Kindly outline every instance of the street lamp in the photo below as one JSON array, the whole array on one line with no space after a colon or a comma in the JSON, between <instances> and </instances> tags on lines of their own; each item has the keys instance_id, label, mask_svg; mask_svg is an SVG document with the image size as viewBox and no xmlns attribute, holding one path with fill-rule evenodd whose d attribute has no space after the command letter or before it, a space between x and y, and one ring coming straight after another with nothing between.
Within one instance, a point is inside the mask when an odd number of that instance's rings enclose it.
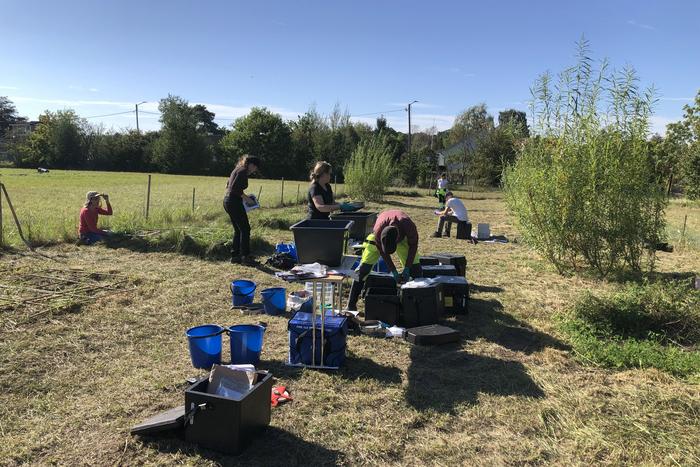
<instances>
[{"instance_id":1,"label":"street lamp","mask_svg":"<svg viewBox=\"0 0 700 467\"><path fill-rule=\"evenodd\" d=\"M406 111L407 109L408 113L408 153L410 156L411 150L411 108L412 104L416 103L419 101L415 100L408 104Z\"/></svg>"},{"instance_id":2,"label":"street lamp","mask_svg":"<svg viewBox=\"0 0 700 467\"><path fill-rule=\"evenodd\" d=\"M143 101L136 104L135 105L136 124L137 129L137 133L141 134L140 133L139 125L138 112L138 107L139 105L147 103L147 101Z\"/></svg>"}]
</instances>

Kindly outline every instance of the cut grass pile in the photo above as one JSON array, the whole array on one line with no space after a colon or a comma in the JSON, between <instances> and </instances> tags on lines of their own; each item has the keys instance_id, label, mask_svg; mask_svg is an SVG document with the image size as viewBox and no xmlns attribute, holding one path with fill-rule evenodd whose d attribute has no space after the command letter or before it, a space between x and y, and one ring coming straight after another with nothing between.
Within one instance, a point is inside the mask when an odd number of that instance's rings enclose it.
<instances>
[{"instance_id":1,"label":"cut grass pile","mask_svg":"<svg viewBox=\"0 0 700 467\"><path fill-rule=\"evenodd\" d=\"M601 297L587 292L576 304L571 311L560 318L561 327L568 335L579 358L584 361L612 368L656 368L680 376L686 376L700 380L700 292L691 287L690 280L685 280L627 285L623 290Z\"/></svg>"}]
</instances>

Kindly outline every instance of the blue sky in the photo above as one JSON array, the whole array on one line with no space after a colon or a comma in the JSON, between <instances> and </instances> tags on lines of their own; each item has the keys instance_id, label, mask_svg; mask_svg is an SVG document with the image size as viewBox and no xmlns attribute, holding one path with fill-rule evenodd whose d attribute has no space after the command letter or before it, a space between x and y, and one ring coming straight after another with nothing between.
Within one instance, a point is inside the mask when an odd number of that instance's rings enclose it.
<instances>
[{"instance_id":1,"label":"blue sky","mask_svg":"<svg viewBox=\"0 0 700 467\"><path fill-rule=\"evenodd\" d=\"M413 124L425 129L434 125L441 130L450 127L455 115L470 105L485 102L492 114L509 107L526 110L531 83L545 70L557 72L573 61L575 43L583 33L590 40L594 58L609 58L614 66L634 65L644 85L654 83L660 94L652 129L662 132L666 123L680 119L683 108L700 89L699 1L629 1L625 0L468 2L464 1L160 1L94 1L0 0L4 44L0 48L0 95L10 96L21 114L33 119L46 109L74 108L83 118L130 111L136 102L149 101L139 108L147 112L157 112L157 100L172 92L194 103L205 103L226 126L253 106L265 106L292 120L312 106L327 114L337 101L357 119L371 123L382 110L392 126L405 132L408 118L402 108L413 99ZM88 119L114 129L135 127L134 114ZM142 129L158 128L156 114L139 115Z\"/></svg>"}]
</instances>

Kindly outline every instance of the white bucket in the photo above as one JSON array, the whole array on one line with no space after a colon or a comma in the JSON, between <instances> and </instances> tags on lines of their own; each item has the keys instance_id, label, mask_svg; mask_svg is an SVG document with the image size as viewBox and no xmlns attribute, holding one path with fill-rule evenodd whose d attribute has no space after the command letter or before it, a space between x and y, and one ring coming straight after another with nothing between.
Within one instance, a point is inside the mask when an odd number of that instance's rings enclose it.
<instances>
[{"instance_id":1,"label":"white bucket","mask_svg":"<svg viewBox=\"0 0 700 467\"><path fill-rule=\"evenodd\" d=\"M486 240L490 238L490 228L489 224L483 223L479 223L477 226L477 238L480 240Z\"/></svg>"}]
</instances>

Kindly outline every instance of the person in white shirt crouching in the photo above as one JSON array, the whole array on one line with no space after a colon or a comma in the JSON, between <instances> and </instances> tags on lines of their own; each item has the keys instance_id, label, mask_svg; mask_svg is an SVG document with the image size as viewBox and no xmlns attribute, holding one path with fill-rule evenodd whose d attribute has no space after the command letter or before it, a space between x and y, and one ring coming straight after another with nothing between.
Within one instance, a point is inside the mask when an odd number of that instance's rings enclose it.
<instances>
[{"instance_id":1,"label":"person in white shirt crouching","mask_svg":"<svg viewBox=\"0 0 700 467\"><path fill-rule=\"evenodd\" d=\"M432 238L439 238L443 236L443 229L447 223L444 236L449 237L452 223L467 222L468 236L471 241L471 224L469 223L468 212L462 201L454 196L452 192L448 191L445 195L445 207L443 211L437 213L439 216L437 231L433 233Z\"/></svg>"}]
</instances>

